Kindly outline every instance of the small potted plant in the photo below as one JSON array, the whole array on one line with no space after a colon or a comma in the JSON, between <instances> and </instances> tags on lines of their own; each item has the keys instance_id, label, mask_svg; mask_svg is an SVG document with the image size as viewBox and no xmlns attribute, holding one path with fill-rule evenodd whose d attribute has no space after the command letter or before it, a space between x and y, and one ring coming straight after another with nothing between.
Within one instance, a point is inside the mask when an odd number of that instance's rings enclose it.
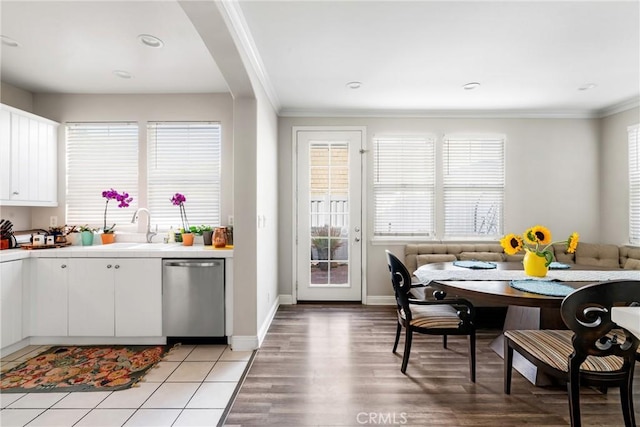
<instances>
[{"instance_id":1,"label":"small potted plant","mask_svg":"<svg viewBox=\"0 0 640 427\"><path fill-rule=\"evenodd\" d=\"M79 226L79 230L81 234L81 242L83 246L89 246L93 245L93 241L95 229L92 228L87 225Z\"/></svg>"},{"instance_id":2,"label":"small potted plant","mask_svg":"<svg viewBox=\"0 0 640 427\"><path fill-rule=\"evenodd\" d=\"M80 245L82 244L80 231L77 226L73 225L74 226L65 225L65 234L67 241L68 242L72 245Z\"/></svg>"},{"instance_id":3,"label":"small potted plant","mask_svg":"<svg viewBox=\"0 0 640 427\"><path fill-rule=\"evenodd\" d=\"M114 232L115 224L107 228L107 209L110 201L114 200L118 201L118 208L125 208L129 206L133 199L127 192L119 193L112 188L109 190L102 191L102 195L106 200L104 212L104 223L102 231L101 239L103 244L113 243L115 241L115 237Z\"/></svg>"},{"instance_id":4,"label":"small potted plant","mask_svg":"<svg viewBox=\"0 0 640 427\"><path fill-rule=\"evenodd\" d=\"M212 241L213 231L212 227L208 225L201 225L199 228L202 234L203 238L203 244L206 246L210 246L212 245Z\"/></svg>"},{"instance_id":5,"label":"small potted plant","mask_svg":"<svg viewBox=\"0 0 640 427\"><path fill-rule=\"evenodd\" d=\"M192 246L194 238L194 233L191 232L191 228L189 227L185 209L184 204L186 202L186 198L183 194L179 193L175 193L171 200L172 204L179 207L182 224L183 226L181 230L182 243L186 246Z\"/></svg>"}]
</instances>

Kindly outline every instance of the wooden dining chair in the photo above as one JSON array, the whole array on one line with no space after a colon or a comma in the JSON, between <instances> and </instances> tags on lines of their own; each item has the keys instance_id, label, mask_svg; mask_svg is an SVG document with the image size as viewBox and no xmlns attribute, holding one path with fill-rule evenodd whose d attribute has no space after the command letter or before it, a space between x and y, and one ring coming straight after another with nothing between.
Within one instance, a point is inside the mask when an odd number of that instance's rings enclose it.
<instances>
[{"instance_id":1,"label":"wooden dining chair","mask_svg":"<svg viewBox=\"0 0 640 427\"><path fill-rule=\"evenodd\" d=\"M632 396L635 359L640 339L611 321L611 307L621 305L629 305L640 300L640 281L625 280L627 281L609 281L585 286L569 294L563 301L561 309L562 319L570 330L505 330L504 392L510 395L513 354L514 349L525 358L549 375L559 378L567 383L571 425L577 427L581 425L579 389L581 385L595 386L605 390L609 387L619 387L625 426L635 426L635 419Z\"/></svg>"},{"instance_id":2,"label":"wooden dining chair","mask_svg":"<svg viewBox=\"0 0 640 427\"><path fill-rule=\"evenodd\" d=\"M473 321L475 313L473 305L469 301L462 299L418 300L410 298L411 284L411 276L402 262L387 249L386 254L397 305L397 327L395 340L392 352L396 352L403 326L406 332L403 359L400 372L406 373L411 349L413 332L417 333L443 336L443 343L446 349L446 335L467 335L469 342L470 380L475 383L476 373L476 340L475 327Z\"/></svg>"}]
</instances>

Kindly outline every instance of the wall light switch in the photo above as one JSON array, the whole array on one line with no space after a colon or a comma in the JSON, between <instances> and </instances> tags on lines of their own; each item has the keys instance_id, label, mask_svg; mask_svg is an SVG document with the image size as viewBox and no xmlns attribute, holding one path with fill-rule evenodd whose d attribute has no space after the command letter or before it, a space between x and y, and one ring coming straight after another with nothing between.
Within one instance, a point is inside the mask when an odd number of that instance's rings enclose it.
<instances>
[{"instance_id":1,"label":"wall light switch","mask_svg":"<svg viewBox=\"0 0 640 427\"><path fill-rule=\"evenodd\" d=\"M57 227L58 224L58 220L57 216L50 216L50 222L49 226L52 227Z\"/></svg>"},{"instance_id":2,"label":"wall light switch","mask_svg":"<svg viewBox=\"0 0 640 427\"><path fill-rule=\"evenodd\" d=\"M229 226L233 226L234 225L233 220L234 222L234 218L233 215L229 215L228 218L228 224Z\"/></svg>"}]
</instances>

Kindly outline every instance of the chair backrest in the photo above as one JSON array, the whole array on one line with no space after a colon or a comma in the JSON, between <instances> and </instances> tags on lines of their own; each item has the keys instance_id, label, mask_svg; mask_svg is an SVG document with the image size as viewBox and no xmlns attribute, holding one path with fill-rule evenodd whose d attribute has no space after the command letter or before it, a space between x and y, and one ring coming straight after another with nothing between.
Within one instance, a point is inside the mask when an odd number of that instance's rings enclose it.
<instances>
[{"instance_id":1,"label":"chair backrest","mask_svg":"<svg viewBox=\"0 0 640 427\"><path fill-rule=\"evenodd\" d=\"M636 303L640 303L640 281L629 280L621 281L608 281L585 286L573 292L563 300L561 311L562 318L567 326L574 331L573 345L577 356L583 358L587 355L602 356L615 355L623 357L627 361L632 361L635 356L640 340L628 331L624 329L624 337L618 335L614 340L609 332L613 329L622 329L611 320L611 308L615 306L626 306Z\"/></svg>"},{"instance_id":2,"label":"chair backrest","mask_svg":"<svg viewBox=\"0 0 640 427\"><path fill-rule=\"evenodd\" d=\"M409 308L409 293L411 289L411 276L403 263L394 255L390 251L386 250L387 260L391 276L391 280L393 287L398 309L404 309L406 316L410 316L411 312Z\"/></svg>"}]
</instances>

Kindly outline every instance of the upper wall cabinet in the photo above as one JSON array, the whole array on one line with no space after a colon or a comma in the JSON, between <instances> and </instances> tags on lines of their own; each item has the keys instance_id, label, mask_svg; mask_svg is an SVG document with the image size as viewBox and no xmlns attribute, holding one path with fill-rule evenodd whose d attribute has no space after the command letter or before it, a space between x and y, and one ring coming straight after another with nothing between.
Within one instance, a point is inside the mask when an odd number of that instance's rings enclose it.
<instances>
[{"instance_id":1,"label":"upper wall cabinet","mask_svg":"<svg viewBox=\"0 0 640 427\"><path fill-rule=\"evenodd\" d=\"M7 206L57 206L57 133L58 123L5 105L0 104L0 205Z\"/></svg>"}]
</instances>

